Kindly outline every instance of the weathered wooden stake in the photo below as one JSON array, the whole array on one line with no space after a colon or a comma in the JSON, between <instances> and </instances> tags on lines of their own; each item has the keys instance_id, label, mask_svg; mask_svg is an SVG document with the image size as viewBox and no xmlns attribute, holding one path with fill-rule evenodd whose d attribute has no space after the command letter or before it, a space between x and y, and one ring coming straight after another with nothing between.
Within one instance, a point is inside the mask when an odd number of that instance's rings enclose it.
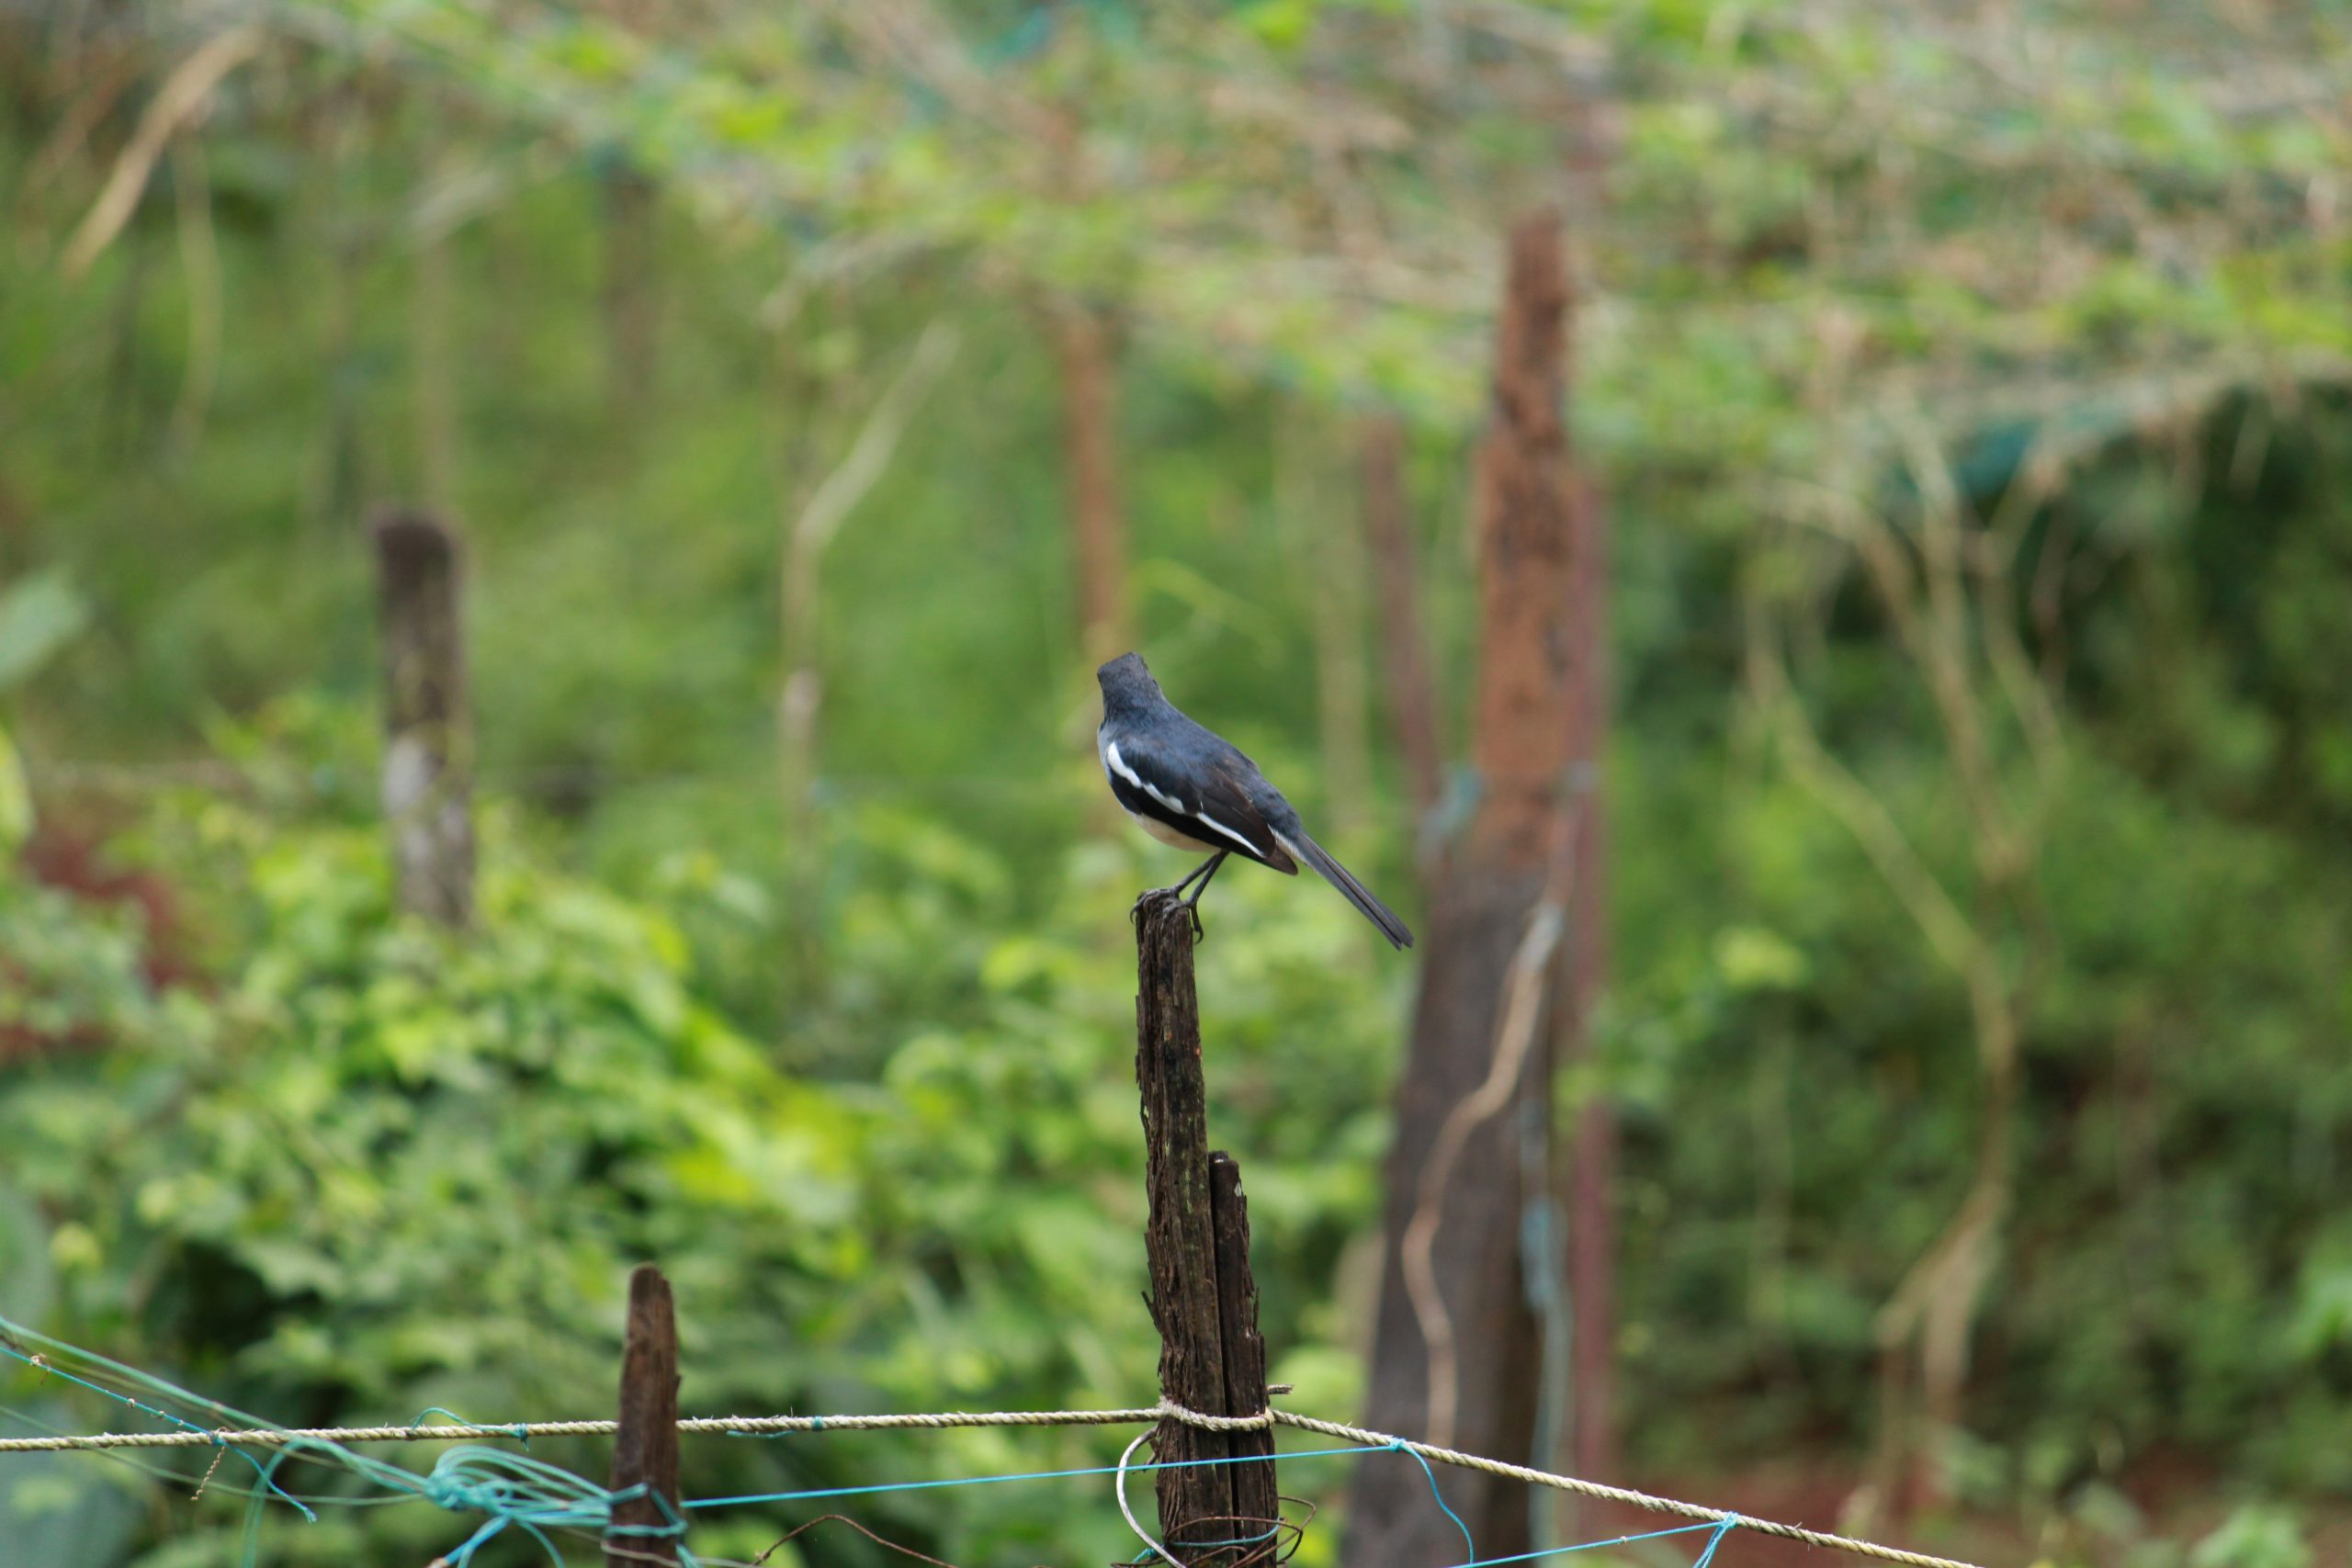
<instances>
[{"instance_id":1,"label":"weathered wooden stake","mask_svg":"<svg viewBox=\"0 0 2352 1568\"><path fill-rule=\"evenodd\" d=\"M1257 1330L1255 1289L1248 1260L1248 1222L1238 1165L1227 1155L1209 1153L1190 914L1173 893L1160 889L1145 894L1136 909L1139 969L1137 1077L1147 1144L1148 1250L1151 1313L1161 1337L1160 1384L1164 1400L1208 1415L1253 1415L1267 1408L1264 1347ZM1264 1455L1267 1462L1159 1470L1157 1487L1162 1541L1183 1562L1233 1568L1273 1560L1279 1515L1271 1432L1219 1433L1163 1420L1153 1437L1155 1455L1162 1463Z\"/></svg>"},{"instance_id":2,"label":"weathered wooden stake","mask_svg":"<svg viewBox=\"0 0 2352 1568\"><path fill-rule=\"evenodd\" d=\"M474 859L470 810L470 756L459 597L460 551L450 526L424 512L393 509L379 513L372 525L379 563L386 685L387 739L382 781L385 811L391 828L400 908L451 926L461 926L470 919Z\"/></svg>"},{"instance_id":3,"label":"weathered wooden stake","mask_svg":"<svg viewBox=\"0 0 2352 1568\"><path fill-rule=\"evenodd\" d=\"M615 1505L613 1525L658 1529L675 1523L680 1500L678 1417L679 1371L675 1319L671 1286L656 1266L646 1264L632 1271L611 1487L616 1493L645 1483L650 1493ZM616 1533L605 1537L606 1568L629 1568L648 1562L676 1564L679 1539L675 1534Z\"/></svg>"},{"instance_id":4,"label":"weathered wooden stake","mask_svg":"<svg viewBox=\"0 0 2352 1568\"><path fill-rule=\"evenodd\" d=\"M1238 1164L1222 1150L1210 1154L1211 1202L1227 1412L1250 1415L1268 1408L1266 1351L1257 1321L1258 1298L1250 1259L1249 1219ZM1263 1455L1267 1462L1230 1465L1237 1527L1225 1539L1244 1539L1267 1532L1262 1547L1232 1555L1228 1562L1272 1562L1279 1557L1280 1501L1275 1474L1273 1433L1269 1429L1233 1433L1227 1441L1234 1456Z\"/></svg>"},{"instance_id":5,"label":"weathered wooden stake","mask_svg":"<svg viewBox=\"0 0 2352 1568\"><path fill-rule=\"evenodd\" d=\"M1089 663L1111 659L1127 646L1129 619L1127 525L1120 496L1116 446L1117 350L1114 322L1091 306L1073 299L1054 307L1053 324L1060 361L1069 504L1073 536L1080 643Z\"/></svg>"},{"instance_id":6,"label":"weathered wooden stake","mask_svg":"<svg viewBox=\"0 0 2352 1568\"><path fill-rule=\"evenodd\" d=\"M1490 419L1478 460L1475 506L1480 553L1480 653L1472 731L1476 808L1445 849L1431 885L1422 982L1410 1049L1396 1095L1396 1133L1387 1166L1383 1275L1365 1404L1365 1425L1476 1452L1506 1457L1535 1453L1543 1411L1544 1326L1532 1303L1551 1295L1530 1289L1529 1206L1548 1195L1547 1172L1529 1170L1528 1147L1549 1141L1553 1061L1544 1034L1521 1029L1517 1065L1505 1055L1508 992L1541 908L1559 899L1575 708L1574 457L1566 410L1571 301L1560 219L1542 212L1513 225L1496 337ZM1455 1525L1375 1465L1354 1475L1340 1561L1388 1568L1430 1568L1459 1560ZM1444 1478L1442 1491L1487 1555L1509 1559L1536 1548L1524 1488L1496 1476L1459 1472Z\"/></svg>"},{"instance_id":7,"label":"weathered wooden stake","mask_svg":"<svg viewBox=\"0 0 2352 1568\"><path fill-rule=\"evenodd\" d=\"M1397 417L1383 414L1363 423L1361 466L1363 518L1378 594L1382 651L1396 743L1418 815L1425 820L1437 807L1443 787L1442 748L1427 634L1420 607L1419 564L1411 536L1403 471L1404 434Z\"/></svg>"}]
</instances>

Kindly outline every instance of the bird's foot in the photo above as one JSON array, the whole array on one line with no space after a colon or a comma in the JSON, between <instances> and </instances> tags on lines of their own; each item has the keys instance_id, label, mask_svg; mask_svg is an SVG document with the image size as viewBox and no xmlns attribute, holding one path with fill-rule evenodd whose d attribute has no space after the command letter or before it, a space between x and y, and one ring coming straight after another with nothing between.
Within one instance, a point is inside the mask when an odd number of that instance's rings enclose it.
<instances>
[{"instance_id":1,"label":"bird's foot","mask_svg":"<svg viewBox=\"0 0 2352 1568\"><path fill-rule=\"evenodd\" d=\"M1137 897L1129 912L1130 924L1139 927L1144 916L1146 904L1159 896L1179 894L1183 885L1180 884L1170 887L1148 889ZM1198 895L1193 897L1180 899L1182 906L1190 917L1195 944L1203 939L1204 931L1198 909Z\"/></svg>"}]
</instances>

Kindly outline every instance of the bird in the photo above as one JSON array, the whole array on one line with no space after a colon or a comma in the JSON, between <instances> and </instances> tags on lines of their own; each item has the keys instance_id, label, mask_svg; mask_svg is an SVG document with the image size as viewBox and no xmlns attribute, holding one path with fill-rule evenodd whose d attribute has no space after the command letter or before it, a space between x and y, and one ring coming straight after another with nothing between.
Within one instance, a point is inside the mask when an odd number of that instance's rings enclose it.
<instances>
[{"instance_id":1,"label":"bird","mask_svg":"<svg viewBox=\"0 0 2352 1568\"><path fill-rule=\"evenodd\" d=\"M1170 891L1193 890L1184 904L1200 936L1199 899L1227 857L1237 853L1285 874L1295 875L1301 862L1316 869L1399 950L1412 946L1413 935L1404 922L1306 833L1295 809L1242 751L1178 710L1167 698L1139 654L1127 652L1102 665L1097 671L1104 708L1097 737L1099 757L1114 797L1145 831L1162 842L1210 856Z\"/></svg>"}]
</instances>

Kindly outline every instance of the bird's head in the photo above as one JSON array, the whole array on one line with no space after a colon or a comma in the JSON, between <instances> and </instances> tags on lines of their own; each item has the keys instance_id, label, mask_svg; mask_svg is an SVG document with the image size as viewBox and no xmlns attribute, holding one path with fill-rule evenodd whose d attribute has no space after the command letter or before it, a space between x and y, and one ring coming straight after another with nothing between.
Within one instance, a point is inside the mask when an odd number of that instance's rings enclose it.
<instances>
[{"instance_id":1,"label":"bird's head","mask_svg":"<svg viewBox=\"0 0 2352 1568\"><path fill-rule=\"evenodd\" d=\"M1097 671L1106 715L1139 711L1162 699L1160 690L1139 654L1128 652L1102 665Z\"/></svg>"}]
</instances>

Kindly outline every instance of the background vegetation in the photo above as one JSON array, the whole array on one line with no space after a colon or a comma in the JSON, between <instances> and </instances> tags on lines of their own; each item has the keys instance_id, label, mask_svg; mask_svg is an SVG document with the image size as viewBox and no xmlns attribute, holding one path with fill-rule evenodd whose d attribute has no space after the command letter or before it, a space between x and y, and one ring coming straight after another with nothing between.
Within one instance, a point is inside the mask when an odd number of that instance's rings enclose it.
<instances>
[{"instance_id":1,"label":"background vegetation","mask_svg":"<svg viewBox=\"0 0 2352 1568\"><path fill-rule=\"evenodd\" d=\"M1558 1088L1620 1107L1623 1430L1630 1478L1826 1520L1870 1478L1889 1368L1917 1355L1936 1486L1914 1530L2021 1562L2294 1568L2340 1550L2352 1473L2352 254L2344 19L2326 6L1363 6L469 7L353 3L254 8L35 6L0 21L0 1312L287 1421L590 1414L607 1401L627 1264L657 1256L679 1285L689 1406L703 1411L1125 1404L1148 1385L1125 905L1173 863L1107 819L1086 742L1094 704L1071 541L1057 312L1098 312L1117 341L1116 446L1136 637L1181 703L1252 751L1383 890L1412 886L1417 831L1386 732L1354 468L1363 419L1401 413L1428 637L1450 731L1472 671L1466 478L1502 222L1537 200L1568 212L1579 301L1572 422L1612 520L1611 976L1600 1066ZM1218 1127L1249 1165L1273 1366L1304 1409L1348 1414L1362 1384L1387 1099L1414 978L1338 900L1246 872L1220 880L1203 959ZM378 672L365 509L392 496L446 506L466 528L484 865L478 928L452 938L395 916L375 794ZM118 1467L9 1465L0 1506L49 1564L233 1562L242 1515ZM697 1491L1096 1461L1085 1437L973 1436L698 1448ZM1106 1561L1130 1545L1108 1506L974 1490L876 1507L893 1537L962 1562ZM269 1562L422 1562L452 1540L426 1510L271 1524ZM898 386L908 415L869 491L814 539L810 506ZM32 1381L0 1385L12 1416L80 1428L99 1416ZM779 699L796 670L821 682L816 728L779 737ZM697 1548L750 1555L776 1533L749 1521L696 1530ZM805 1562L866 1562L862 1544L803 1538Z\"/></svg>"}]
</instances>

